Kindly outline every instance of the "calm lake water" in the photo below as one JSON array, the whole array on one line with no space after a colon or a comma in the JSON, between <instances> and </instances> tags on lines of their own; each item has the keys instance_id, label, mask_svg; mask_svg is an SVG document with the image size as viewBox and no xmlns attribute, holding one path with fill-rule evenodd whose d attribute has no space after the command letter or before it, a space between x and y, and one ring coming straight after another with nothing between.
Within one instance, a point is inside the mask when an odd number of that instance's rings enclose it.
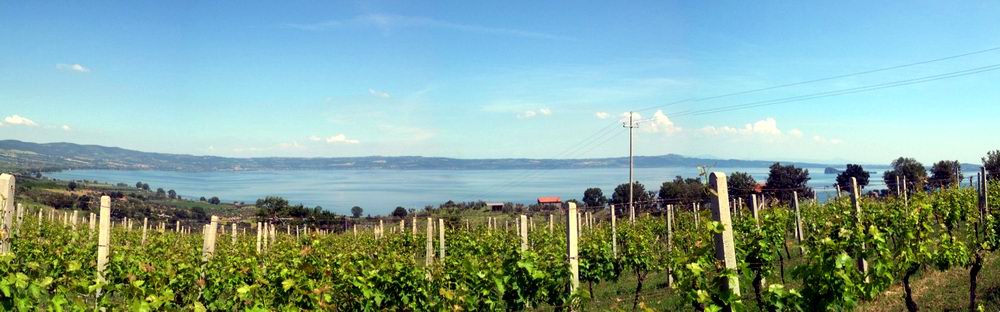
<instances>
[{"instance_id":1,"label":"calm lake water","mask_svg":"<svg viewBox=\"0 0 1000 312\"><path fill-rule=\"evenodd\" d=\"M269 195L282 196L294 204L300 203L310 207L319 206L340 214L348 214L351 206L362 206L366 214L388 214L397 206L420 209L426 205L437 205L449 200L460 201L484 200L533 203L538 196L561 196L563 200L582 197L584 190L589 187L600 187L609 198L615 186L628 180L628 169L612 168L606 169L504 170L344 170L204 172L90 170L73 170L49 173L50 177L66 180L96 180L102 182L135 184L138 180L147 183L153 188L173 189L186 198L210 197L217 196L225 202L240 201L251 202ZM678 175L688 177L697 176L697 168L668 167L664 168L640 168L635 170L636 179L650 190L658 190L660 184ZM827 186L835 184L835 175L823 174L823 168L808 168L812 178L809 184L816 190L821 200L835 192ZM761 182L766 180L768 168L715 168L712 170L730 173L736 171L748 172ZM872 186L881 187L880 175L872 174Z\"/></svg>"}]
</instances>

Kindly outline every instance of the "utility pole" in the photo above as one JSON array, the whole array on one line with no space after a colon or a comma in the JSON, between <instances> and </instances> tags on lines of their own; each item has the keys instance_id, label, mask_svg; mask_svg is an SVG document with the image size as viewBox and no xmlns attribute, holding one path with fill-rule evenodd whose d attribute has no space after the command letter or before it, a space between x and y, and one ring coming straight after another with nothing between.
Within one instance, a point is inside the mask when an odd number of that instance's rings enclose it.
<instances>
[{"instance_id":1,"label":"utility pole","mask_svg":"<svg viewBox=\"0 0 1000 312\"><path fill-rule=\"evenodd\" d=\"M629 194L628 198L629 202L629 219L630 223L634 223L635 217L635 211L633 197L633 189L634 185L633 170L634 166L633 157L633 129L637 127L636 123L633 121L633 117L634 113L630 110L628 124L623 124L623 127L630 129L629 130Z\"/></svg>"}]
</instances>

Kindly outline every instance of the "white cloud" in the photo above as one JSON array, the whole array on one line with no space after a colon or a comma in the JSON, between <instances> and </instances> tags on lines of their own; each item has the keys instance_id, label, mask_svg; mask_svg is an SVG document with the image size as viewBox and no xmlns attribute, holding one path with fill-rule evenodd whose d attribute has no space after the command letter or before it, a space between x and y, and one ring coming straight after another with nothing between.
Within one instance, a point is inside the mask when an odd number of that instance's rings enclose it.
<instances>
[{"instance_id":1,"label":"white cloud","mask_svg":"<svg viewBox=\"0 0 1000 312\"><path fill-rule=\"evenodd\" d=\"M391 96L390 94L384 91L379 91L369 88L369 90L368 90L370 94L376 97L383 98L390 98Z\"/></svg>"},{"instance_id":2,"label":"white cloud","mask_svg":"<svg viewBox=\"0 0 1000 312\"><path fill-rule=\"evenodd\" d=\"M726 135L733 135L754 136L769 137L773 138L782 136L782 132L778 127L775 119L771 117L754 122L746 124L741 128L736 128L728 126L717 127L713 126L707 126L701 129L702 133L713 136ZM803 134L798 129L794 129L791 135L794 136Z\"/></svg>"},{"instance_id":3,"label":"white cloud","mask_svg":"<svg viewBox=\"0 0 1000 312\"><path fill-rule=\"evenodd\" d=\"M70 131L71 129L71 127L67 125L63 125L62 124L61 129L65 131Z\"/></svg>"},{"instance_id":4,"label":"white cloud","mask_svg":"<svg viewBox=\"0 0 1000 312\"><path fill-rule=\"evenodd\" d=\"M90 69L80 64L58 64L57 63L56 68L60 70L77 72L81 73L85 73L90 72Z\"/></svg>"},{"instance_id":5,"label":"white cloud","mask_svg":"<svg viewBox=\"0 0 1000 312\"><path fill-rule=\"evenodd\" d=\"M29 119L15 114L15 115L8 116L4 118L4 122L11 125L34 126L38 126L38 124L33 121Z\"/></svg>"},{"instance_id":6,"label":"white cloud","mask_svg":"<svg viewBox=\"0 0 1000 312\"><path fill-rule=\"evenodd\" d=\"M796 138L802 138L804 135L804 133L800 130L796 128L795 129L791 129L789 132L789 135Z\"/></svg>"},{"instance_id":7,"label":"white cloud","mask_svg":"<svg viewBox=\"0 0 1000 312\"><path fill-rule=\"evenodd\" d=\"M279 143L278 146L281 149L297 149L303 147L296 141L294 141L290 143Z\"/></svg>"},{"instance_id":8,"label":"white cloud","mask_svg":"<svg viewBox=\"0 0 1000 312\"><path fill-rule=\"evenodd\" d=\"M605 119L611 116L610 115L610 114L606 112L597 112L594 114L596 118L601 119Z\"/></svg>"},{"instance_id":9,"label":"white cloud","mask_svg":"<svg viewBox=\"0 0 1000 312\"><path fill-rule=\"evenodd\" d=\"M529 110L521 112L516 115L518 119L526 119L533 118L539 116L552 116L552 111L548 108L540 108L536 110Z\"/></svg>"},{"instance_id":10,"label":"white cloud","mask_svg":"<svg viewBox=\"0 0 1000 312\"><path fill-rule=\"evenodd\" d=\"M324 139L318 136L314 135L307 138L311 141L321 141Z\"/></svg>"},{"instance_id":11,"label":"white cloud","mask_svg":"<svg viewBox=\"0 0 1000 312\"><path fill-rule=\"evenodd\" d=\"M640 129L645 129L651 132L661 132L669 134L680 132L682 129L670 120L661 110L657 110L654 114L650 123L642 123L639 125Z\"/></svg>"},{"instance_id":12,"label":"white cloud","mask_svg":"<svg viewBox=\"0 0 1000 312\"><path fill-rule=\"evenodd\" d=\"M325 142L331 144L356 144L360 143L360 141L355 139L348 139L345 134L339 134L325 138Z\"/></svg>"}]
</instances>

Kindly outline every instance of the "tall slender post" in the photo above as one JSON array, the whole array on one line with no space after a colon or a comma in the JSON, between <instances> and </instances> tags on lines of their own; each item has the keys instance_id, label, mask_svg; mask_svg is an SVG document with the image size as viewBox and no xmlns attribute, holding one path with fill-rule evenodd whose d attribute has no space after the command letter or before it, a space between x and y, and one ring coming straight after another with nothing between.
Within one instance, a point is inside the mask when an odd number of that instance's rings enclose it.
<instances>
[{"instance_id":1,"label":"tall slender post","mask_svg":"<svg viewBox=\"0 0 1000 312\"><path fill-rule=\"evenodd\" d=\"M904 175L903 180L903 193L904 205L908 207L908 183L906 178Z\"/></svg>"},{"instance_id":2,"label":"tall slender post","mask_svg":"<svg viewBox=\"0 0 1000 312\"><path fill-rule=\"evenodd\" d=\"M426 242L426 254L425 265L430 266L433 262L434 255L433 238L433 218L429 217L427 219Z\"/></svg>"},{"instance_id":3,"label":"tall slender post","mask_svg":"<svg viewBox=\"0 0 1000 312\"><path fill-rule=\"evenodd\" d=\"M980 171L981 175L982 185L981 189L982 189L982 210L986 215L990 215L990 211L988 203L988 191L989 187L988 182L989 182L987 169L985 167L981 167Z\"/></svg>"},{"instance_id":4,"label":"tall slender post","mask_svg":"<svg viewBox=\"0 0 1000 312\"><path fill-rule=\"evenodd\" d=\"M570 294L575 293L579 286L579 270L578 249L578 245L577 241L578 237L577 220L577 208L575 203L569 202L567 210L567 224L566 228L567 246L567 258L569 262L571 277L571 285Z\"/></svg>"},{"instance_id":5,"label":"tall slender post","mask_svg":"<svg viewBox=\"0 0 1000 312\"><path fill-rule=\"evenodd\" d=\"M629 198L629 222L634 224L635 218L635 211L633 195L634 191L633 189L634 183L633 172L634 168L633 147L633 131L636 126L633 120L634 113L630 111L629 114L629 119L627 127L629 130Z\"/></svg>"},{"instance_id":6,"label":"tall slender post","mask_svg":"<svg viewBox=\"0 0 1000 312\"><path fill-rule=\"evenodd\" d=\"M795 215L796 228L795 229L795 236L796 240L799 245L801 253L804 253L804 248L801 243L803 238L802 225L799 202L798 198L797 191L793 191L793 202L792 202Z\"/></svg>"},{"instance_id":7,"label":"tall slender post","mask_svg":"<svg viewBox=\"0 0 1000 312\"><path fill-rule=\"evenodd\" d=\"M617 259L618 247L617 241L616 216L616 208L614 204L611 204L611 224L612 240L612 244L613 256Z\"/></svg>"},{"instance_id":8,"label":"tall slender post","mask_svg":"<svg viewBox=\"0 0 1000 312\"><path fill-rule=\"evenodd\" d=\"M897 197L901 195L900 180L900 178L898 174L896 174L895 177L895 185L896 193Z\"/></svg>"},{"instance_id":9,"label":"tall slender post","mask_svg":"<svg viewBox=\"0 0 1000 312\"><path fill-rule=\"evenodd\" d=\"M527 217L523 213L520 217L520 221L519 234L521 241L521 251L526 251L528 247L528 230Z\"/></svg>"},{"instance_id":10,"label":"tall slender post","mask_svg":"<svg viewBox=\"0 0 1000 312\"><path fill-rule=\"evenodd\" d=\"M207 261L211 259L214 254L215 248L216 239L216 235L218 230L218 222L219 218L213 215L210 220L210 224L208 224L204 235L203 244L203 250L202 261ZM145 233L145 226L144 231Z\"/></svg>"},{"instance_id":11,"label":"tall slender post","mask_svg":"<svg viewBox=\"0 0 1000 312\"><path fill-rule=\"evenodd\" d=\"M699 210L698 203L692 203L692 208L694 220L695 228L697 229L700 225L700 215Z\"/></svg>"},{"instance_id":12,"label":"tall slender post","mask_svg":"<svg viewBox=\"0 0 1000 312\"><path fill-rule=\"evenodd\" d=\"M851 192L851 200L854 207L855 217L863 232L867 232L862 220L862 212L860 204L860 196L859 189L856 178L852 177L851 182L852 191ZM857 265L859 270L865 277L865 283L869 281L867 274L868 266L866 261L861 254L857 256L858 261ZM863 242L861 244L861 253L864 253L866 248ZM905 177L904 182L905 184Z\"/></svg>"},{"instance_id":13,"label":"tall slender post","mask_svg":"<svg viewBox=\"0 0 1000 312\"><path fill-rule=\"evenodd\" d=\"M668 253L672 253L672 249L673 245L672 241L673 235L673 205L668 204L666 207L667 223L666 221L667 233L667 241ZM672 267L668 265L667 272L668 270L668 287L673 287L673 282Z\"/></svg>"},{"instance_id":14,"label":"tall slender post","mask_svg":"<svg viewBox=\"0 0 1000 312\"><path fill-rule=\"evenodd\" d=\"M16 227L16 233L20 233L20 229L22 224L24 215L25 213L25 209L22 204L18 203L15 205L17 206Z\"/></svg>"},{"instance_id":15,"label":"tall slender post","mask_svg":"<svg viewBox=\"0 0 1000 312\"><path fill-rule=\"evenodd\" d=\"M143 224L142 232L142 236L141 245L145 245L145 244L147 237L147 231L148 221L148 217L144 217Z\"/></svg>"},{"instance_id":16,"label":"tall slender post","mask_svg":"<svg viewBox=\"0 0 1000 312\"><path fill-rule=\"evenodd\" d=\"M98 278L103 281L104 279L104 271L108 263L110 242L111 218L111 198L108 196L102 196L100 202L100 215L98 239L97 264ZM98 296L100 296L100 290L98 290Z\"/></svg>"},{"instance_id":17,"label":"tall slender post","mask_svg":"<svg viewBox=\"0 0 1000 312\"><path fill-rule=\"evenodd\" d=\"M732 223L728 205L728 193L727 178L725 174L721 172L712 172L709 177L710 187L715 190L716 196L713 203L713 219L718 222L723 226L723 232L715 235L716 259L723 261L724 267L728 270L735 272L737 266L737 262L735 252ZM726 279L728 288L738 298L740 295L739 278ZM727 306L722 308L725 311L731 311L733 307Z\"/></svg>"},{"instance_id":18,"label":"tall slender post","mask_svg":"<svg viewBox=\"0 0 1000 312\"><path fill-rule=\"evenodd\" d=\"M11 253L11 241L9 233L11 233L13 220L15 195L16 187L15 188L16 179L12 174L0 174L0 204L3 204L0 208L0 219L2 219L2 224L0 224L0 255L5 255Z\"/></svg>"},{"instance_id":19,"label":"tall slender post","mask_svg":"<svg viewBox=\"0 0 1000 312\"><path fill-rule=\"evenodd\" d=\"M439 251L440 255L439 255L442 266L444 263L446 253L445 250L445 219L438 219L438 224L439 230L438 228L439 238Z\"/></svg>"},{"instance_id":20,"label":"tall slender post","mask_svg":"<svg viewBox=\"0 0 1000 312\"><path fill-rule=\"evenodd\" d=\"M554 218L553 214L550 213L548 216L548 225L549 233L552 234L554 230Z\"/></svg>"},{"instance_id":21,"label":"tall slender post","mask_svg":"<svg viewBox=\"0 0 1000 312\"><path fill-rule=\"evenodd\" d=\"M256 250L258 254L260 254L262 250L262 244L263 240L262 233L263 235L262 228L262 222L257 222L256 227Z\"/></svg>"},{"instance_id":22,"label":"tall slender post","mask_svg":"<svg viewBox=\"0 0 1000 312\"><path fill-rule=\"evenodd\" d=\"M237 225L236 223L232 223L231 226L231 239L234 243L236 241L237 235Z\"/></svg>"}]
</instances>

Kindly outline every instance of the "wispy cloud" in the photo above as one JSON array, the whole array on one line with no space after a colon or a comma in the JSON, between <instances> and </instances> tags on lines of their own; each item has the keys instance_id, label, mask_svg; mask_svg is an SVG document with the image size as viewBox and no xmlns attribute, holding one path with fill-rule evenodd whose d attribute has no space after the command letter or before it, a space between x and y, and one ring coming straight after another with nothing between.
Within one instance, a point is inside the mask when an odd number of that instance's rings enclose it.
<instances>
[{"instance_id":1,"label":"wispy cloud","mask_svg":"<svg viewBox=\"0 0 1000 312\"><path fill-rule=\"evenodd\" d=\"M601 119L606 119L610 117L610 114L606 112L597 112L594 114L596 118Z\"/></svg>"},{"instance_id":2,"label":"wispy cloud","mask_svg":"<svg viewBox=\"0 0 1000 312\"><path fill-rule=\"evenodd\" d=\"M62 125L61 128L62 130L67 131L71 131L71 127L67 125Z\"/></svg>"},{"instance_id":3,"label":"wispy cloud","mask_svg":"<svg viewBox=\"0 0 1000 312\"><path fill-rule=\"evenodd\" d=\"M23 117L19 115L15 114L10 116L5 117L3 120L6 124L14 125L27 126L34 127L39 125L30 119Z\"/></svg>"},{"instance_id":4,"label":"wispy cloud","mask_svg":"<svg viewBox=\"0 0 1000 312\"><path fill-rule=\"evenodd\" d=\"M456 23L427 17L389 14L363 14L348 19L330 20L315 23L303 24L286 24L286 26L295 29L307 31L323 31L355 26L374 27L384 32L405 28L436 28L478 34L511 36L540 39L565 39L561 37L549 34L524 30Z\"/></svg>"},{"instance_id":5,"label":"wispy cloud","mask_svg":"<svg viewBox=\"0 0 1000 312\"><path fill-rule=\"evenodd\" d=\"M681 132L683 129L677 125L661 110L657 110L651 119L643 119L641 114L636 112L631 112L632 121L638 125L638 129L646 132L672 134ZM630 112L623 112L620 116L620 121L627 124L629 120Z\"/></svg>"},{"instance_id":6,"label":"wispy cloud","mask_svg":"<svg viewBox=\"0 0 1000 312\"><path fill-rule=\"evenodd\" d=\"M762 136L780 136L782 132L777 125L777 121L773 118L767 118L755 122L746 124L741 128L726 126L717 127L715 126L707 126L701 129L702 133L713 136L727 135Z\"/></svg>"},{"instance_id":7,"label":"wispy cloud","mask_svg":"<svg viewBox=\"0 0 1000 312\"><path fill-rule=\"evenodd\" d=\"M359 144L361 141L354 139L349 139L346 135L341 133L342 134L338 134L325 138L321 138L317 136L311 136L309 139L312 141L324 141L329 144Z\"/></svg>"},{"instance_id":8,"label":"wispy cloud","mask_svg":"<svg viewBox=\"0 0 1000 312\"><path fill-rule=\"evenodd\" d=\"M518 119L528 119L533 118L538 116L542 116L546 117L552 115L552 110L548 108L540 108L536 110L528 110L521 112L516 115Z\"/></svg>"},{"instance_id":9,"label":"wispy cloud","mask_svg":"<svg viewBox=\"0 0 1000 312\"><path fill-rule=\"evenodd\" d=\"M387 92L383 91L379 91L374 89L369 88L369 93L373 96L381 98L389 98L392 96Z\"/></svg>"},{"instance_id":10,"label":"wispy cloud","mask_svg":"<svg viewBox=\"0 0 1000 312\"><path fill-rule=\"evenodd\" d=\"M65 71L69 71L81 73L85 73L90 72L90 69L80 64L57 64L56 67L57 69Z\"/></svg>"}]
</instances>

